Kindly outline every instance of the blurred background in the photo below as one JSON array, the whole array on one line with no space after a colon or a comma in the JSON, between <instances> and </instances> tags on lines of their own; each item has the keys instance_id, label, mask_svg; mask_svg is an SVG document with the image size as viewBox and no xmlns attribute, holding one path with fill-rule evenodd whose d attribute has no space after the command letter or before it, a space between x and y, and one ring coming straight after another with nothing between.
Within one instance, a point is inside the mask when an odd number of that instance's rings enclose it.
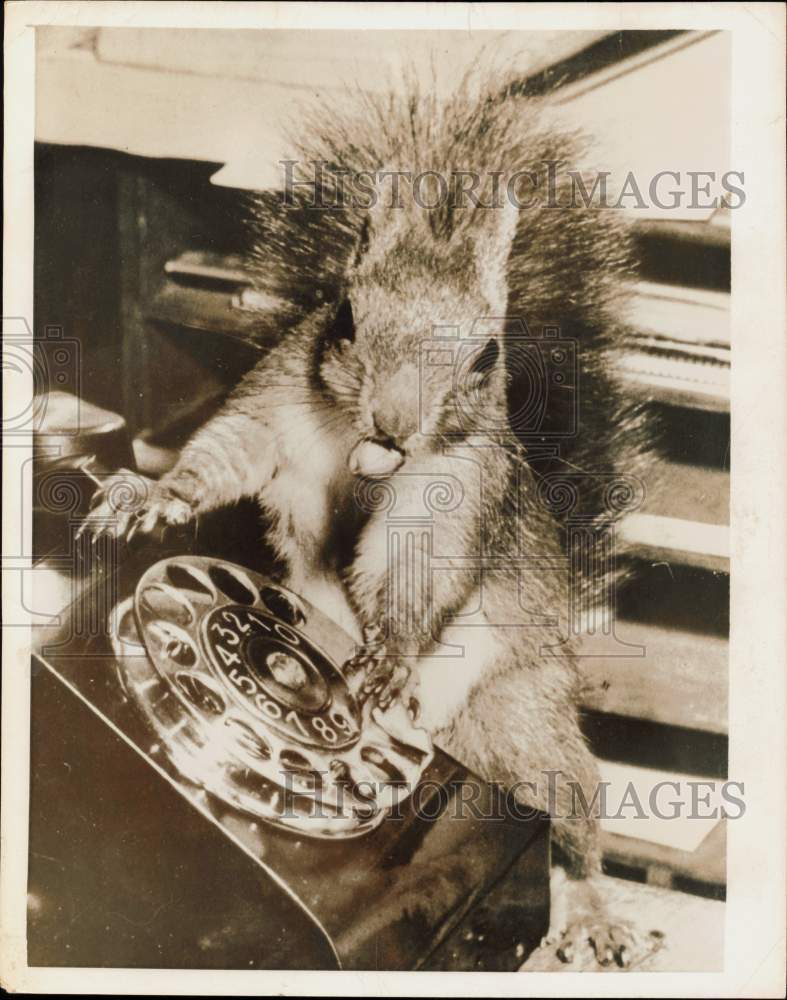
<instances>
[{"instance_id":1,"label":"blurred background","mask_svg":"<svg viewBox=\"0 0 787 1000\"><path fill-rule=\"evenodd\" d=\"M64 339L78 343L78 365L49 365L53 374L42 439L78 417L80 428L114 431L105 465L131 465L154 477L167 469L188 435L206 419L277 334L263 322L241 258L243 191L276 184L279 160L287 153L281 131L302 101L315 93L340 98L345 82L380 90L405 59L426 74L434 57L446 86L482 46L504 56L520 75L524 92L549 97L558 112L596 137L595 166L647 180L663 169L682 175L668 190L689 188L688 170L725 174L729 166L729 41L723 33L652 31L614 33L562 31L480 37L464 33L205 31L39 28L37 34L35 333L50 354ZM582 657L584 726L613 791L633 782L644 802L656 781L682 779L721 781L727 776L730 217L725 210L685 208L632 212L640 261L631 314L633 333L622 371L651 409L658 428L661 458L643 506L620 526L619 553L635 570L618 600L617 636L644 649L644 656ZM717 816L688 823L624 818L604 823L604 856L607 873L696 898L721 901L725 893L725 821ZM721 947L721 907L704 913ZM53 540L41 533L35 542L40 555Z\"/></svg>"}]
</instances>

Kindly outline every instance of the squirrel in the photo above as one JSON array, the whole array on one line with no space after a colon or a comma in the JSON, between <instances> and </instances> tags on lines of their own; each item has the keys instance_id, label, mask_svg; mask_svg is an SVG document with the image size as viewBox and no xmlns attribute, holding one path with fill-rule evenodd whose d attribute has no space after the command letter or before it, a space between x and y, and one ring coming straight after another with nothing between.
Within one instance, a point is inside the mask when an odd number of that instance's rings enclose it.
<instances>
[{"instance_id":1,"label":"squirrel","mask_svg":"<svg viewBox=\"0 0 787 1000\"><path fill-rule=\"evenodd\" d=\"M582 918L566 926L555 913L549 935L564 960L591 944L599 963L626 965L637 948L633 930L611 923L596 885L601 869L599 820L592 809L576 814L576 786L590 803L599 782L597 765L578 724L578 671L565 640L570 589L598 598L610 580L578 579L566 559L567 520L543 500L556 469L583 472L577 510L589 522L610 517L602 499L608 477L640 467L644 422L615 375L615 356L626 336L620 308L632 268L629 238L616 213L570 203L568 167L578 162L580 136L551 126L541 101L520 95L514 85L469 74L447 99L412 82L381 97L359 96L340 109L322 105L304 119L290 192L255 195L251 222L255 243L251 256L257 288L281 305L279 341L240 382L217 413L185 444L174 467L154 484L136 518L113 511L118 534L187 522L203 513L256 496L268 526L266 538L287 566L286 584L359 637L364 626L382 623L386 638L385 683L418 702L420 720L438 744L488 780L513 788L524 803L552 813L552 835L572 884L582 887ZM563 392L532 351L558 328L561 342L576 345L576 369ZM407 518L423 516L425 489L437 483L451 494L428 507L428 531L407 531ZM391 181L417 175L427 183L392 193ZM520 421L524 402L535 400L538 426ZM398 545L391 546L392 506L403 518ZM347 178L364 185L344 199ZM93 515L94 528L107 521L100 504ZM554 435L574 415L573 432Z\"/></svg>"}]
</instances>

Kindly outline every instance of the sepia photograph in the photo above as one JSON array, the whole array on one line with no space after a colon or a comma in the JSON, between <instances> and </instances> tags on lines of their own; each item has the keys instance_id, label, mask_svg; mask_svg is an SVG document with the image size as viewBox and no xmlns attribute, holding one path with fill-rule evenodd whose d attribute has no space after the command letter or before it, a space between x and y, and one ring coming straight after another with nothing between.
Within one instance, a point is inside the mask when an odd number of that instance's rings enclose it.
<instances>
[{"instance_id":1,"label":"sepia photograph","mask_svg":"<svg viewBox=\"0 0 787 1000\"><path fill-rule=\"evenodd\" d=\"M23 807L26 842L12 872L4 836L3 890L24 889L24 920L3 943L3 985L13 970L276 971L270 992L294 992L292 973L556 973L550 995L650 995L639 973L729 973L741 967L730 946L731 841L760 815L760 790L739 747L757 747L757 719L737 743L735 670L770 703L759 749L772 737L771 809L782 843L745 832L755 878L771 878L779 912L772 939L738 984L675 995L779 996L784 985L784 662L767 645L754 668L730 646L736 592L757 604L757 586L732 564L747 543L732 501L741 475L730 431L752 413L732 389L753 364L732 342L739 324L738 217L762 204L763 188L739 155L739 49L724 13L688 23L686 4L622 28L641 4L510 5L497 26L473 5L39 3L30 36L29 220L31 311L4 309L4 450L21 463L13 510L4 496L4 638L26 623L25 693ZM772 213L774 311L758 363L771 357L768 398L784 410L784 170L774 169ZM783 564L760 576L769 621L783 638ZM783 508L783 427L770 430L775 477L761 502ZM753 3L769 32L783 75L784 11ZM784 518L769 520L775 561L783 554ZM435 975L425 991L465 996ZM485 977L469 977L467 995L490 990ZM543 981L512 979L515 996ZM630 975L569 980L567 972ZM324 974L308 990L338 990ZM11 711L4 686L4 741Z\"/></svg>"}]
</instances>

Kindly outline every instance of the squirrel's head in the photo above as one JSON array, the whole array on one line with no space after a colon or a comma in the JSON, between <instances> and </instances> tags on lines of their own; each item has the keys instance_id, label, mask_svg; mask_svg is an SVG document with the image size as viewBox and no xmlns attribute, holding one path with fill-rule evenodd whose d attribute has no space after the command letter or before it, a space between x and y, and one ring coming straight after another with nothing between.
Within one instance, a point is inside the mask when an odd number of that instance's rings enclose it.
<instances>
[{"instance_id":1,"label":"squirrel's head","mask_svg":"<svg viewBox=\"0 0 787 1000\"><path fill-rule=\"evenodd\" d=\"M326 324L320 346L318 374L324 388L351 419L358 438L349 460L354 474L384 476L396 470L406 459L440 451L444 441L484 432L505 418L506 383L503 340L506 299L505 267L515 222L507 209L490 210L484 228L471 235L457 230L455 239L442 239L434 233L428 216L415 226L412 213L400 224L394 209L367 218L359 252L339 301L326 311Z\"/></svg>"},{"instance_id":2,"label":"squirrel's head","mask_svg":"<svg viewBox=\"0 0 787 1000\"><path fill-rule=\"evenodd\" d=\"M358 474L388 474L408 458L441 451L445 441L500 430L505 423L508 366L515 395L518 368L511 338L504 349L503 330L559 328L568 337L590 329L596 352L585 353L588 367L601 352L628 249L611 212L555 210L551 202L563 192L573 198L573 181L565 169L576 164L582 139L552 126L541 102L519 97L520 85L475 67L446 99L411 82L377 97L361 92L339 103L328 97L307 116L294 147L299 165L280 205L261 195L256 250L259 288L288 304L293 317L317 319L320 335L314 370L325 392L346 412L357 434L350 465Z\"/></svg>"}]
</instances>

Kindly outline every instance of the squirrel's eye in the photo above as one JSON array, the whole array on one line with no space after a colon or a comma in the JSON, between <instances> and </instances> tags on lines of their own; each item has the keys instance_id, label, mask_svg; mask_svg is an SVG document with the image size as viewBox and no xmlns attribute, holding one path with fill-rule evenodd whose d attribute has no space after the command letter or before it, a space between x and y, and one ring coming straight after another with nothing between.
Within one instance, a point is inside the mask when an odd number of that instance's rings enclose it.
<instances>
[{"instance_id":1,"label":"squirrel's eye","mask_svg":"<svg viewBox=\"0 0 787 1000\"><path fill-rule=\"evenodd\" d=\"M325 339L328 344L334 344L344 340L352 342L355 336L355 329L352 308L349 299L344 299L339 307L333 320L329 325L325 334Z\"/></svg>"},{"instance_id":2,"label":"squirrel's eye","mask_svg":"<svg viewBox=\"0 0 787 1000\"><path fill-rule=\"evenodd\" d=\"M481 351L475 355L470 366L469 374L482 380L489 375L497 362L500 352L498 343L495 338L491 338L486 344Z\"/></svg>"}]
</instances>

